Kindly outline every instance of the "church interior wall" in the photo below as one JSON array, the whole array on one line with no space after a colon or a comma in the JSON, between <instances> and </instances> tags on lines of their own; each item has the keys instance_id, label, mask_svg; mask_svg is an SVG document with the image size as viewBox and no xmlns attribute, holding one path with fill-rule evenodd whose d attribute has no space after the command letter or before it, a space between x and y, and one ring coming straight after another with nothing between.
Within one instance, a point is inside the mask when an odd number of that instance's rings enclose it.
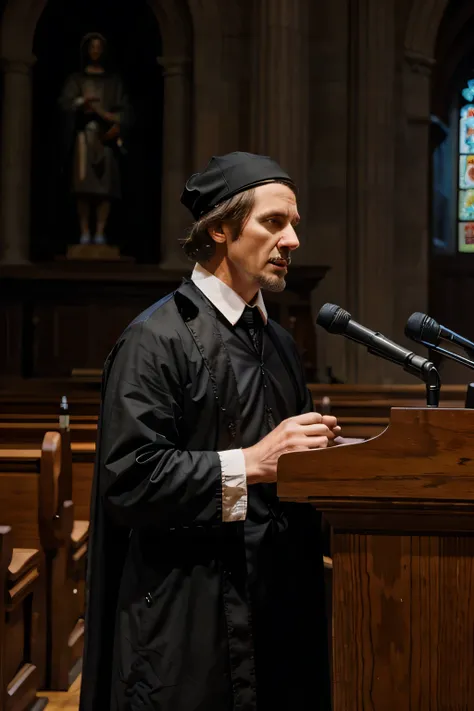
<instances>
[{"instance_id":1,"label":"church interior wall","mask_svg":"<svg viewBox=\"0 0 474 711\"><path fill-rule=\"evenodd\" d=\"M326 301L342 304L357 318L407 346L402 330L408 315L416 310L429 310L430 298L430 112L437 108L431 89L433 81L445 86L470 47L470 3L449 4L447 0L328 0L316 3L298 0L296 21L284 1L269 5L232 1L223 6L215 0L150 0L163 39L162 56L157 58L163 75L163 154L161 200L160 268L171 271L190 268L180 253L179 242L190 222L179 202L179 193L187 174L202 167L211 155L238 149L269 153L296 174L302 186L301 201L303 216L301 246L293 262L298 267L329 267L312 295L313 313ZM317 332L319 377L324 380L330 366L335 377L345 381L391 383L410 381L408 376L390 364L378 362L346 341ZM2 59L34 65L33 39L45 0L11 0L3 3L1 38ZM23 250L29 234L15 234L15 230L30 230L13 213L2 221L3 240L17 241ZM383 38L371 33L365 50L364 18L379 18ZM463 299L469 292L471 282L463 282ZM281 53L273 52L281 40Z\"/></svg>"}]
</instances>

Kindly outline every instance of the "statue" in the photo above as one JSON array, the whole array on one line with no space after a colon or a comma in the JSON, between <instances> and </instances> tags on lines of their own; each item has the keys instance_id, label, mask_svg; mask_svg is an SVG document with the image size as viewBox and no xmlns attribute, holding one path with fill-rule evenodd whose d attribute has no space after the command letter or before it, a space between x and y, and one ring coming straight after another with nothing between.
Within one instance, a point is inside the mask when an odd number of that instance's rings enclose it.
<instances>
[{"instance_id":1,"label":"statue","mask_svg":"<svg viewBox=\"0 0 474 711\"><path fill-rule=\"evenodd\" d=\"M72 162L72 191L75 195L81 232L80 243L86 245L91 243L91 217L95 207L95 231L93 242L98 245L106 244L105 232L112 201L121 199L121 186L119 161L120 153L124 151L123 139L129 108L121 78L109 71L106 53L107 41L100 33L88 33L81 42L82 71L70 75L65 82L59 101L64 119L69 171Z\"/></svg>"}]
</instances>

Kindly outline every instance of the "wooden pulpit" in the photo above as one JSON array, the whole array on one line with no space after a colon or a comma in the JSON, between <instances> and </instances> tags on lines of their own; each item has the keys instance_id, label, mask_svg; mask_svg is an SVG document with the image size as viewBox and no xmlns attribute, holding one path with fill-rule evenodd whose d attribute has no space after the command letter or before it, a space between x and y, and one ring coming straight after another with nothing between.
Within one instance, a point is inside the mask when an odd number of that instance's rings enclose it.
<instances>
[{"instance_id":1,"label":"wooden pulpit","mask_svg":"<svg viewBox=\"0 0 474 711\"><path fill-rule=\"evenodd\" d=\"M418 409L392 408L389 427L377 437L361 443L282 455L278 468L278 492L282 500L309 502L322 512L331 526L333 569L333 711L474 711L474 409Z\"/></svg>"}]
</instances>

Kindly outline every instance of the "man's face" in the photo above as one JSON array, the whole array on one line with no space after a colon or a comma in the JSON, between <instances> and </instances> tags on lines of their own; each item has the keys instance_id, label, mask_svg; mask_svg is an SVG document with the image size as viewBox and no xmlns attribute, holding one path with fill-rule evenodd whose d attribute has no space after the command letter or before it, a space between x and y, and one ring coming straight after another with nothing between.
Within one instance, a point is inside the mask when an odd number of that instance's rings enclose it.
<instances>
[{"instance_id":1,"label":"man's face","mask_svg":"<svg viewBox=\"0 0 474 711\"><path fill-rule=\"evenodd\" d=\"M290 253L299 247L299 241L295 229L300 219L297 208L296 197L292 190L284 184L270 183L255 188L255 204L239 237L233 240L229 230L224 226L227 242L227 256L234 278L246 284L277 292L282 291L286 285L285 279L288 269Z\"/></svg>"},{"instance_id":2,"label":"man's face","mask_svg":"<svg viewBox=\"0 0 474 711\"><path fill-rule=\"evenodd\" d=\"M90 59L94 62L98 62L101 57L103 52L103 48L102 41L98 38L93 38L89 44L89 53Z\"/></svg>"}]
</instances>

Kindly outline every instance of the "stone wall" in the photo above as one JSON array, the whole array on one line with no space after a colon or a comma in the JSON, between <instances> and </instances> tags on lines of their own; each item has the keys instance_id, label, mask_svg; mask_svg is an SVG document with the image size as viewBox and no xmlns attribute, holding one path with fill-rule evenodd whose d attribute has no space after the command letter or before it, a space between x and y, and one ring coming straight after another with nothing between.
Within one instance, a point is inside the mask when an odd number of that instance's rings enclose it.
<instances>
[{"instance_id":1,"label":"stone wall","mask_svg":"<svg viewBox=\"0 0 474 711\"><path fill-rule=\"evenodd\" d=\"M291 172L301 187L301 248L295 256L296 264L327 265L331 269L313 297L315 312L325 300L341 304L363 323L403 343L403 326L410 312L428 307L428 139L430 104L430 77L437 31L448 0L232 0L150 0L163 34L164 56L157 59L164 70L165 95L162 217L163 269L177 269L184 264L177 244L189 221L178 202L183 182L192 170L202 168L212 154L238 149L269 153ZM0 253L4 261L17 264L28 260L29 205L27 193L29 162L32 38L46 0L8 0L2 19L1 49L5 82L1 167ZM337 377L354 382L385 383L412 381L400 369L373 357L345 340L318 334L319 363L332 366Z\"/></svg>"}]
</instances>

